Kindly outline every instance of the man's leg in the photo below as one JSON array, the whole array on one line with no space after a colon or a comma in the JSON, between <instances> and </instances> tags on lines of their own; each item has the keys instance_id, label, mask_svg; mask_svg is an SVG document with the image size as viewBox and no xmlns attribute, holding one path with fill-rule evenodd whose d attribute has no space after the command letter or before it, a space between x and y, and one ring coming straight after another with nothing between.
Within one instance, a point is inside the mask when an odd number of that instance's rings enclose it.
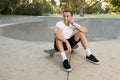
<instances>
[{"instance_id":1,"label":"man's leg","mask_svg":"<svg viewBox=\"0 0 120 80\"><path fill-rule=\"evenodd\" d=\"M57 39L56 40L56 45L61 54L62 59L63 63L64 70L67 71L71 71L72 70L67 58L64 50L63 42Z\"/></svg>"},{"instance_id":2,"label":"man's leg","mask_svg":"<svg viewBox=\"0 0 120 80\"><path fill-rule=\"evenodd\" d=\"M82 45L86 52L86 58L92 62L96 64L99 64L99 60L97 60L95 56L94 57L89 47L88 42L86 36L86 34L79 31L79 32L76 33L74 39L76 40L74 41L79 41L80 40Z\"/></svg>"},{"instance_id":3,"label":"man's leg","mask_svg":"<svg viewBox=\"0 0 120 80\"><path fill-rule=\"evenodd\" d=\"M89 48L88 42L86 36L87 35L83 33L79 31L79 32L76 33L74 37L75 39L75 41L79 41L80 40L83 47L85 49Z\"/></svg>"}]
</instances>

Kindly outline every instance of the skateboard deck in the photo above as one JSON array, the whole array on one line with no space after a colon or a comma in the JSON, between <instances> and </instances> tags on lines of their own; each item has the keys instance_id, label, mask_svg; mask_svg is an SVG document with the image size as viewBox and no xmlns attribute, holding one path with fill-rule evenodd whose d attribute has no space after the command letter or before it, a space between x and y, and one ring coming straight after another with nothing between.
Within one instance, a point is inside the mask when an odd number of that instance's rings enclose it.
<instances>
[{"instance_id":1,"label":"skateboard deck","mask_svg":"<svg viewBox=\"0 0 120 80\"><path fill-rule=\"evenodd\" d=\"M50 56L54 56L55 54L56 53L60 51L58 51L53 48L53 49L48 50L44 50L44 52L48 53ZM78 45L77 45L72 48L75 49L76 49L80 46Z\"/></svg>"}]
</instances>

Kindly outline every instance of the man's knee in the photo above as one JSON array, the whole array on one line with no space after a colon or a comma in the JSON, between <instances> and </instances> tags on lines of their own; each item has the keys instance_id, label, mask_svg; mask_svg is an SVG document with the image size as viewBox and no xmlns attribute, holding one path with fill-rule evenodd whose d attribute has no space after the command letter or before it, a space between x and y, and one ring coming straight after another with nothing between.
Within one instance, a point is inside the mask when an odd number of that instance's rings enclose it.
<instances>
[{"instance_id":1,"label":"man's knee","mask_svg":"<svg viewBox=\"0 0 120 80\"><path fill-rule=\"evenodd\" d=\"M81 39L81 37L87 36L86 35L86 34L80 31L76 33L75 36L75 40L77 41Z\"/></svg>"},{"instance_id":2,"label":"man's knee","mask_svg":"<svg viewBox=\"0 0 120 80\"><path fill-rule=\"evenodd\" d=\"M80 31L76 33L76 37L80 38L81 37L86 35L86 34Z\"/></svg>"},{"instance_id":3,"label":"man's knee","mask_svg":"<svg viewBox=\"0 0 120 80\"><path fill-rule=\"evenodd\" d=\"M59 49L59 47L63 47L63 42L61 40L57 39L56 40L56 45Z\"/></svg>"},{"instance_id":4,"label":"man's knee","mask_svg":"<svg viewBox=\"0 0 120 80\"><path fill-rule=\"evenodd\" d=\"M63 42L61 40L57 39L55 39L57 44L60 44L58 43L62 44Z\"/></svg>"},{"instance_id":5,"label":"man's knee","mask_svg":"<svg viewBox=\"0 0 120 80\"><path fill-rule=\"evenodd\" d=\"M62 52L60 51L64 51L63 42L61 40L57 39L56 40L56 47L55 45L56 50Z\"/></svg>"},{"instance_id":6,"label":"man's knee","mask_svg":"<svg viewBox=\"0 0 120 80\"><path fill-rule=\"evenodd\" d=\"M78 32L79 36L82 36L87 34L80 31Z\"/></svg>"}]
</instances>

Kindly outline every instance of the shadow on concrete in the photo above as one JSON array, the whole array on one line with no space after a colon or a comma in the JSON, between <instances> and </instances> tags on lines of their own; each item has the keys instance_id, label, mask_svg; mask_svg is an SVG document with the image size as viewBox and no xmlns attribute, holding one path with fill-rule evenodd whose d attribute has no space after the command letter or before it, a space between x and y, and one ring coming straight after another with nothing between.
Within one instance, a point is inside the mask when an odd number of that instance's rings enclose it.
<instances>
[{"instance_id":1,"label":"shadow on concrete","mask_svg":"<svg viewBox=\"0 0 120 80\"><path fill-rule=\"evenodd\" d=\"M52 56L54 56L58 51L53 48L52 49L44 50L44 52L50 54ZM73 50L78 48L79 46L80 45L75 45L73 48Z\"/></svg>"}]
</instances>

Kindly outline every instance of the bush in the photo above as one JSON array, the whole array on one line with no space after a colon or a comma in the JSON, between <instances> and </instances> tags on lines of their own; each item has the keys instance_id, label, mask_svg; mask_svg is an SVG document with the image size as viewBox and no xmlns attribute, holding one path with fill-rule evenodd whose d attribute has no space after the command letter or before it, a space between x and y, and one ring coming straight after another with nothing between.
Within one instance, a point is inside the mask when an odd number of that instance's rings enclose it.
<instances>
[{"instance_id":1,"label":"bush","mask_svg":"<svg viewBox=\"0 0 120 80\"><path fill-rule=\"evenodd\" d=\"M5 14L10 15L8 14L13 14L13 12L12 8L8 7L5 7L1 12L1 14Z\"/></svg>"},{"instance_id":2,"label":"bush","mask_svg":"<svg viewBox=\"0 0 120 80\"><path fill-rule=\"evenodd\" d=\"M53 13L53 10L50 4L45 1L42 3L40 3L36 1L32 2L34 3L28 4L30 3L20 5L20 6L16 8L14 13L16 14L23 15L40 15L40 16L44 15L48 15Z\"/></svg>"},{"instance_id":3,"label":"bush","mask_svg":"<svg viewBox=\"0 0 120 80\"><path fill-rule=\"evenodd\" d=\"M86 7L85 9L85 13L90 14L96 13L94 14L99 13L103 13L103 9L101 7L101 3L100 2L98 3L94 6L90 7Z\"/></svg>"}]
</instances>

